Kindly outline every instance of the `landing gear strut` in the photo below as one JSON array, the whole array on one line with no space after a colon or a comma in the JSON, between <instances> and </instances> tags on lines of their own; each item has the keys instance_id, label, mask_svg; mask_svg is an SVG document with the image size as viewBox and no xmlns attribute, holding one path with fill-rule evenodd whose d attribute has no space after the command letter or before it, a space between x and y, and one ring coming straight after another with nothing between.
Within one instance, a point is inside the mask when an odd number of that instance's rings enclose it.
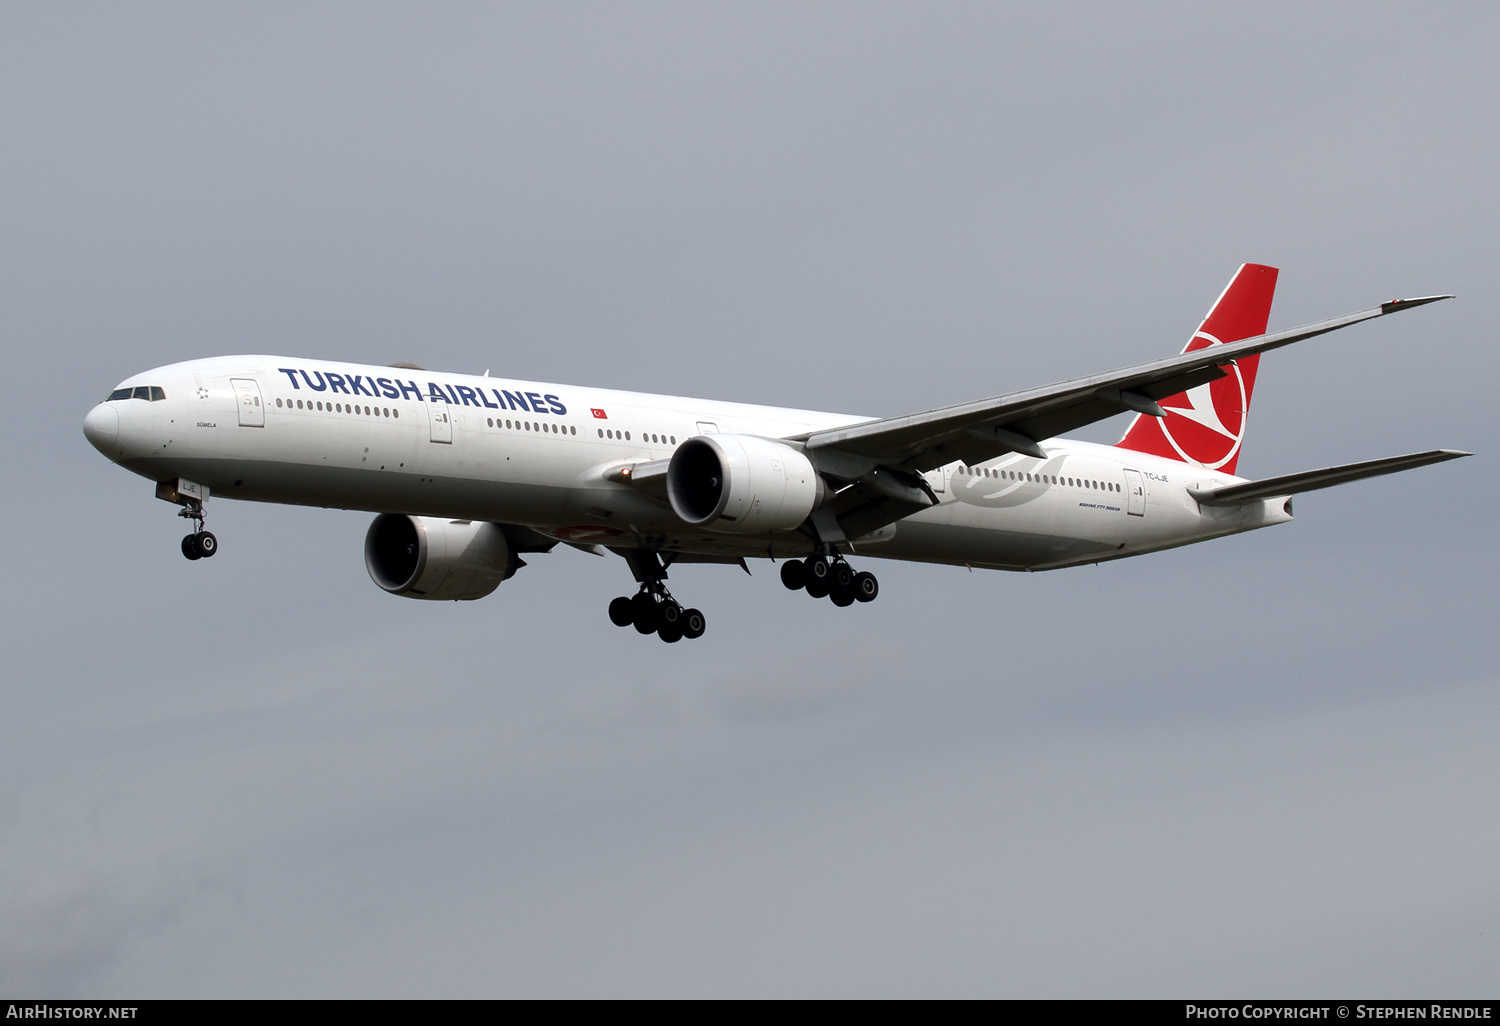
<instances>
[{"instance_id":1,"label":"landing gear strut","mask_svg":"<svg viewBox=\"0 0 1500 1026\"><path fill-rule=\"evenodd\" d=\"M879 595L879 584L875 576L868 572L855 572L838 552L834 551L831 557L816 553L804 560L789 560L781 565L781 582L790 590L804 590L814 598L828 597L836 606L847 607L857 602L871 602Z\"/></svg>"},{"instance_id":2,"label":"landing gear strut","mask_svg":"<svg viewBox=\"0 0 1500 1026\"><path fill-rule=\"evenodd\" d=\"M641 588L633 597L619 596L608 605L611 622L620 627L634 626L637 632L645 635L655 633L665 642L674 643L684 638L692 640L702 636L706 627L704 615L696 608L684 609L671 595L664 583L667 569L656 552L634 551L625 556Z\"/></svg>"},{"instance_id":3,"label":"landing gear strut","mask_svg":"<svg viewBox=\"0 0 1500 1026\"><path fill-rule=\"evenodd\" d=\"M181 544L182 553L189 560L212 557L218 550L217 540L215 536L204 529L205 513L202 502L196 500L189 500L189 504L179 511L179 516L193 520L195 525L195 531L183 537Z\"/></svg>"}]
</instances>

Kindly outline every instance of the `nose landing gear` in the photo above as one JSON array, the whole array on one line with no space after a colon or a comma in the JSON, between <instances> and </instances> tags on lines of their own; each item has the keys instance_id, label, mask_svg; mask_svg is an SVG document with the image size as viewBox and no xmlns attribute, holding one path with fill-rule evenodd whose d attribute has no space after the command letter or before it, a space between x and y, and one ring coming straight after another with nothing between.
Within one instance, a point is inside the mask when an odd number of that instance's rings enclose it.
<instances>
[{"instance_id":1,"label":"nose landing gear","mask_svg":"<svg viewBox=\"0 0 1500 1026\"><path fill-rule=\"evenodd\" d=\"M836 606L847 607L857 602L871 602L879 595L879 584L874 574L867 572L855 572L838 552L834 552L831 559L821 554L810 556L805 560L789 560L781 565L781 582L790 590L804 590L814 598L829 598Z\"/></svg>"},{"instance_id":2,"label":"nose landing gear","mask_svg":"<svg viewBox=\"0 0 1500 1026\"><path fill-rule=\"evenodd\" d=\"M196 530L183 537L181 544L182 553L189 560L212 557L218 550L217 540L215 536L204 529L205 512L201 503L196 501L178 512L180 516L193 520Z\"/></svg>"},{"instance_id":3,"label":"nose landing gear","mask_svg":"<svg viewBox=\"0 0 1500 1026\"><path fill-rule=\"evenodd\" d=\"M189 561L212 557L218 550L217 537L204 529L206 514L205 506L209 495L208 486L180 479L157 482L155 496L182 507L178 512L179 516L193 521L196 530L182 538L181 551Z\"/></svg>"}]
</instances>

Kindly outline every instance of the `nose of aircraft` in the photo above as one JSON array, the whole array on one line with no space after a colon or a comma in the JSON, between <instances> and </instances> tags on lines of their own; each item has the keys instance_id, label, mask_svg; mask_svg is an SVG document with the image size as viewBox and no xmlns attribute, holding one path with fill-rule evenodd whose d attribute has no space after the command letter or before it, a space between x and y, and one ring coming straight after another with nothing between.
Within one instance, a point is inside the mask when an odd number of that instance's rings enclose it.
<instances>
[{"instance_id":1,"label":"nose of aircraft","mask_svg":"<svg viewBox=\"0 0 1500 1026\"><path fill-rule=\"evenodd\" d=\"M106 455L110 455L110 451L117 441L119 430L119 418L116 409L106 403L100 403L90 410L84 419L83 428L84 433L89 442Z\"/></svg>"}]
</instances>

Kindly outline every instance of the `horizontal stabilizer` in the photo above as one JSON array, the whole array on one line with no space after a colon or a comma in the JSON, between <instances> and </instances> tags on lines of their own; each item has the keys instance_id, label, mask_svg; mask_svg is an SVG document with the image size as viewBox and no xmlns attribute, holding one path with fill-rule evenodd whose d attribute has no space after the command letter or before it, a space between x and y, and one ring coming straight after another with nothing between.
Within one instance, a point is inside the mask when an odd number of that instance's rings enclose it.
<instances>
[{"instance_id":1,"label":"horizontal stabilizer","mask_svg":"<svg viewBox=\"0 0 1500 1026\"><path fill-rule=\"evenodd\" d=\"M1211 489L1188 488L1189 494L1201 505L1226 506L1335 486L1366 478L1398 472L1471 455L1463 451L1442 449L1362 462Z\"/></svg>"}]
</instances>

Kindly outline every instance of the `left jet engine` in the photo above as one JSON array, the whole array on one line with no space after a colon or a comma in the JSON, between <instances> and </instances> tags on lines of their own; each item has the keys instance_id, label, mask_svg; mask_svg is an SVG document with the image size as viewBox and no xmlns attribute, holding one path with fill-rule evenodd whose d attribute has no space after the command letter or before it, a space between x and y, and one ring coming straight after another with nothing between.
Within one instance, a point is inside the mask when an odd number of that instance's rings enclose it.
<instances>
[{"instance_id":1,"label":"left jet engine","mask_svg":"<svg viewBox=\"0 0 1500 1026\"><path fill-rule=\"evenodd\" d=\"M432 600L473 600L489 595L514 572L510 549L503 531L494 523L382 514L370 526L365 541L365 563L372 580L385 591L405 597Z\"/></svg>"}]
</instances>

